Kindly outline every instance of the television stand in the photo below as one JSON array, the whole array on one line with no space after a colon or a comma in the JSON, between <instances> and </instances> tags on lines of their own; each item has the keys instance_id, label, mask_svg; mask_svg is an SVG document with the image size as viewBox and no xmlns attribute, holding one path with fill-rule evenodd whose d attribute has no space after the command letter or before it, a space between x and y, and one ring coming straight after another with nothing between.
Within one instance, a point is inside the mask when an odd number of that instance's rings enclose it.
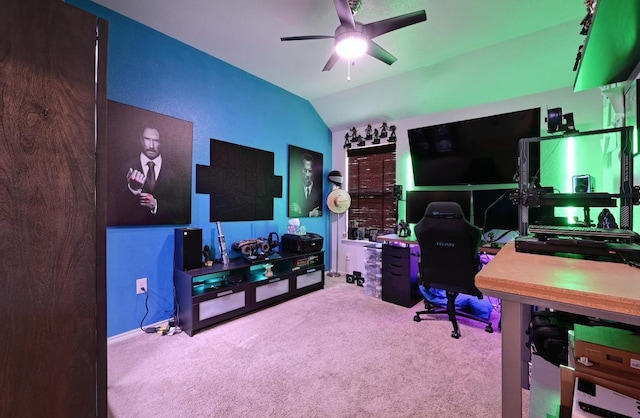
<instances>
[{"instance_id":1,"label":"television stand","mask_svg":"<svg viewBox=\"0 0 640 418\"><path fill-rule=\"evenodd\" d=\"M177 301L176 320L179 327L190 336L202 329L276 304L324 288L324 251L305 254L279 253L260 262L250 262L242 258L231 259L228 265L217 263L211 266L188 270L174 269L174 283ZM266 274L267 270L271 270L272 275Z\"/></svg>"}]
</instances>

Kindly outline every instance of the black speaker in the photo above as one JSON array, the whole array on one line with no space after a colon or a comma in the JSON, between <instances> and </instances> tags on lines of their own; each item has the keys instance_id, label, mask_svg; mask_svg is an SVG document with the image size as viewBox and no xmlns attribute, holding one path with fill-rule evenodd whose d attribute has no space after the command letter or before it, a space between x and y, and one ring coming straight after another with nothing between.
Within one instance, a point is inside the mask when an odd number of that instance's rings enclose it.
<instances>
[{"instance_id":1,"label":"black speaker","mask_svg":"<svg viewBox=\"0 0 640 418\"><path fill-rule=\"evenodd\" d=\"M174 262L174 267L179 270L189 270L199 268L203 266L202 255L202 229L198 228L175 228L175 235Z\"/></svg>"},{"instance_id":2,"label":"black speaker","mask_svg":"<svg viewBox=\"0 0 640 418\"><path fill-rule=\"evenodd\" d=\"M401 185L394 185L393 193L394 199L398 200L402 200L403 186Z\"/></svg>"},{"instance_id":3,"label":"black speaker","mask_svg":"<svg viewBox=\"0 0 640 418\"><path fill-rule=\"evenodd\" d=\"M584 175L577 175L572 177L573 191L575 193L589 193L594 191L594 180L592 176L586 174Z\"/></svg>"}]
</instances>

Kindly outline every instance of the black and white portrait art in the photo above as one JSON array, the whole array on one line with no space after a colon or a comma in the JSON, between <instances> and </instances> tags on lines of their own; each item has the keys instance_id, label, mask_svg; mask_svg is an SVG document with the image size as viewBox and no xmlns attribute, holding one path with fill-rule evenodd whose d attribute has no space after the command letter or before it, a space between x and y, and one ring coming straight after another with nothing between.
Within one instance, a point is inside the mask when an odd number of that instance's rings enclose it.
<instances>
[{"instance_id":1,"label":"black and white portrait art","mask_svg":"<svg viewBox=\"0 0 640 418\"><path fill-rule=\"evenodd\" d=\"M191 122L112 101L108 101L107 142L107 183L108 189L107 222L108 226L154 225L189 224L191 220L191 175L193 126Z\"/></svg>"},{"instance_id":2,"label":"black and white portrait art","mask_svg":"<svg viewBox=\"0 0 640 418\"><path fill-rule=\"evenodd\" d=\"M322 216L323 204L323 155L319 153L300 148L295 146L289 145L289 185L288 196L289 200L288 211L288 216L293 218L302 217L317 217Z\"/></svg>"}]
</instances>

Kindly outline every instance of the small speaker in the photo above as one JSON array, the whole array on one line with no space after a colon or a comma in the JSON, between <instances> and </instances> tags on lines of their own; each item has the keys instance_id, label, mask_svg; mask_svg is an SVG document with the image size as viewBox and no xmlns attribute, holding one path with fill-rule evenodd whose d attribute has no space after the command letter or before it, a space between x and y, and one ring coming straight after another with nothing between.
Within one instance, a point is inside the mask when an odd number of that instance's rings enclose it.
<instances>
[{"instance_id":1,"label":"small speaker","mask_svg":"<svg viewBox=\"0 0 640 418\"><path fill-rule=\"evenodd\" d=\"M575 193L587 193L594 192L595 188L594 183L594 178L590 175L586 174L584 175L577 175L572 177L573 191Z\"/></svg>"},{"instance_id":2,"label":"small speaker","mask_svg":"<svg viewBox=\"0 0 640 418\"><path fill-rule=\"evenodd\" d=\"M202 267L203 263L202 258L202 229L198 228L175 228L174 268L185 271Z\"/></svg>"},{"instance_id":3,"label":"small speaker","mask_svg":"<svg viewBox=\"0 0 640 418\"><path fill-rule=\"evenodd\" d=\"M394 185L393 193L394 199L398 200L402 200L403 186L401 185Z\"/></svg>"}]
</instances>

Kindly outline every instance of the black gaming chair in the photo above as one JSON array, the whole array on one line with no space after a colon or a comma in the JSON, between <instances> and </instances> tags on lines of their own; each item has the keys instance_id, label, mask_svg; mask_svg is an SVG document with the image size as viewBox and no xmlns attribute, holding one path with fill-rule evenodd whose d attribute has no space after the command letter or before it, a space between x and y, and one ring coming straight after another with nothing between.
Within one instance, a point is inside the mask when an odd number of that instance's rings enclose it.
<instances>
[{"instance_id":1,"label":"black gaming chair","mask_svg":"<svg viewBox=\"0 0 640 418\"><path fill-rule=\"evenodd\" d=\"M453 325L452 338L460 338L460 332L456 316L472 319L486 324L485 331L491 333L493 329L492 322L455 309L455 300L459 293L477 296L482 299L482 293L475 287L475 276L480 266L478 253L481 237L480 229L471 224L466 220L459 204L454 202L432 202L427 206L423 219L416 225L415 230L421 253L419 267L421 281L425 288L432 288L445 290L447 297L447 304L446 308L435 305L425 299L425 306L426 310L417 312L413 319L418 323L422 314L447 314Z\"/></svg>"}]
</instances>

